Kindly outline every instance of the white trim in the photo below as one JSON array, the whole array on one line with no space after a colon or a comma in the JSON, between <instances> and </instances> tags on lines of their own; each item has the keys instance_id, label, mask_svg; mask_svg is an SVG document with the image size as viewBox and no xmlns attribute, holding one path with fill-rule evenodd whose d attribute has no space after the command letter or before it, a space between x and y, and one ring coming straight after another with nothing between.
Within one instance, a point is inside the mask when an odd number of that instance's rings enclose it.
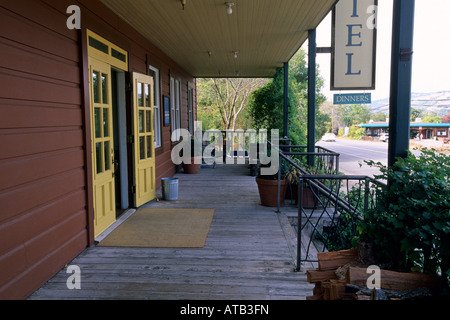
<instances>
[{"instance_id":1,"label":"white trim","mask_svg":"<svg viewBox=\"0 0 450 320\"><path fill-rule=\"evenodd\" d=\"M181 84L180 80L173 77L171 77L170 82L171 106L171 125L172 133L176 132L175 139L172 139L173 142L180 141L181 137L180 131L181 127Z\"/></svg>"}]
</instances>

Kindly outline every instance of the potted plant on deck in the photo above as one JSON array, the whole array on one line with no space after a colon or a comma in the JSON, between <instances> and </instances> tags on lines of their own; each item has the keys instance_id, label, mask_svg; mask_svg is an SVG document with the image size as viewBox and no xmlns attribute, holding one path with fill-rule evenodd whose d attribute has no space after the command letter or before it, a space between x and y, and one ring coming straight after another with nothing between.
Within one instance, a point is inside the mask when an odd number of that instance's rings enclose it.
<instances>
[{"instance_id":1,"label":"potted plant on deck","mask_svg":"<svg viewBox=\"0 0 450 320\"><path fill-rule=\"evenodd\" d=\"M187 174L197 174L199 170L200 165L202 162L202 158L200 154L200 156L196 156L195 151L195 139L191 139L191 143L190 145L191 151L191 155L190 162L188 163L184 162L183 165L184 173Z\"/></svg>"},{"instance_id":2,"label":"potted plant on deck","mask_svg":"<svg viewBox=\"0 0 450 320\"><path fill-rule=\"evenodd\" d=\"M295 168L289 172L286 176L286 183L287 181L286 190L286 199L291 199L295 201L295 204L298 204L299 190L299 174L303 174L297 169ZM315 208L315 197L313 193L309 184L305 182L303 184L303 197L302 206L305 208Z\"/></svg>"},{"instance_id":3,"label":"potted plant on deck","mask_svg":"<svg viewBox=\"0 0 450 320\"><path fill-rule=\"evenodd\" d=\"M286 185L286 179L282 176L279 182L278 179L278 175L263 175L259 174L256 178L258 188L262 206L274 207L278 207L278 189L280 192L280 205L284 204ZM280 189L277 187L280 186Z\"/></svg>"}]
</instances>

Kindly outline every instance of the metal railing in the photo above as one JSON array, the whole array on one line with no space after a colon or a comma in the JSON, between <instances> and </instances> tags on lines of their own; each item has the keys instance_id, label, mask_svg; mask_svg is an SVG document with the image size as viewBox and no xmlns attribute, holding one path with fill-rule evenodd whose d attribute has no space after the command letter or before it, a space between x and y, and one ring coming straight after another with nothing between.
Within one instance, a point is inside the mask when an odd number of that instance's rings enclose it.
<instances>
[{"instance_id":1,"label":"metal railing","mask_svg":"<svg viewBox=\"0 0 450 320\"><path fill-rule=\"evenodd\" d=\"M280 169L278 173L278 212L280 211L281 181L282 176L289 176L288 189L294 185L298 185L297 216L297 264L296 271L300 271L302 262L318 262L316 252L325 251L334 251L348 248L352 246L352 241L357 233L357 226L364 216L364 212L376 206L376 196L380 188L387 187L384 183L367 176L342 175L339 171L339 154L324 148L316 147L316 152L312 153L295 151L295 149L304 149L306 146L295 146L286 144L280 146ZM312 167L305 161L308 157L312 157L316 165ZM302 239L307 239L305 243Z\"/></svg>"},{"instance_id":2,"label":"metal railing","mask_svg":"<svg viewBox=\"0 0 450 320\"><path fill-rule=\"evenodd\" d=\"M353 242L357 234L358 223L364 218L364 213L377 206L376 197L379 189L385 187L384 184L372 178L364 176L330 175L299 175L299 188L297 240L297 271L299 271L302 262L317 262L317 257L311 258L311 252L336 251L350 248L355 245ZM302 259L302 245L301 241L305 232L308 240L305 245ZM313 200L313 206L305 204L304 198L309 195Z\"/></svg>"}]
</instances>

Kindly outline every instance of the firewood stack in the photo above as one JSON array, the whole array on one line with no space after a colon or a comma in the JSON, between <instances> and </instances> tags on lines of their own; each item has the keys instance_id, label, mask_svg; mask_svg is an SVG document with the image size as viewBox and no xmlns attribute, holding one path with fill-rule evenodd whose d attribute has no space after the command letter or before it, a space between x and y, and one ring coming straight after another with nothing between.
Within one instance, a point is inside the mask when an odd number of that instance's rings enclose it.
<instances>
[{"instance_id":1,"label":"firewood stack","mask_svg":"<svg viewBox=\"0 0 450 320\"><path fill-rule=\"evenodd\" d=\"M352 249L335 252L318 253L318 270L307 270L307 278L309 283L314 283L313 295L308 297L307 300L399 300L422 299L428 299L432 298L433 294L440 289L440 280L438 276L418 273L403 273L386 270L381 270L381 289L367 289L367 280L371 275L366 268L358 266L354 263L358 258L358 249ZM336 274L337 269L341 272L345 265L346 277L340 280Z\"/></svg>"}]
</instances>

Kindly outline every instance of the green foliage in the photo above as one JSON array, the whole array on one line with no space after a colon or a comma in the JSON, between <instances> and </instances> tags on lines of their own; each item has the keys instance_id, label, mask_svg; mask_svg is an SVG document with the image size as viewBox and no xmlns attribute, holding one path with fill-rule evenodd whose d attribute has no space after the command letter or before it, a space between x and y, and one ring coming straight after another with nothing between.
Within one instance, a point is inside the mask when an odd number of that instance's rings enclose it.
<instances>
[{"instance_id":1,"label":"green foliage","mask_svg":"<svg viewBox=\"0 0 450 320\"><path fill-rule=\"evenodd\" d=\"M355 126L351 126L353 127L350 127L349 136L350 138L355 139L361 139L365 134L365 130L366 129Z\"/></svg>"},{"instance_id":2,"label":"green foliage","mask_svg":"<svg viewBox=\"0 0 450 320\"><path fill-rule=\"evenodd\" d=\"M246 130L251 128L252 124L252 120L248 113L247 107L249 97L251 92L265 84L268 80L259 78L254 79L248 78L218 78L208 79L198 78L197 83L198 94L197 101L197 108L198 120L203 122L203 130L213 129L228 130L241 129Z\"/></svg>"},{"instance_id":3,"label":"green foliage","mask_svg":"<svg viewBox=\"0 0 450 320\"><path fill-rule=\"evenodd\" d=\"M279 69L274 79L262 88L252 93L249 110L254 123L254 127L256 130L267 129L269 134L272 129L276 129L280 130L280 137L283 133L283 98L284 86L283 69ZM296 107L297 102L295 98L294 89L292 84L290 84L289 89L289 106L289 119L290 137L294 142L296 144L304 144L306 141L306 129L304 124L299 121L292 121L295 119L299 119L299 111Z\"/></svg>"},{"instance_id":4,"label":"green foliage","mask_svg":"<svg viewBox=\"0 0 450 320\"><path fill-rule=\"evenodd\" d=\"M412 122L415 122L417 117L418 118L421 117L423 113L422 110L417 109L413 108L411 108L411 116L410 118Z\"/></svg>"},{"instance_id":5,"label":"green foliage","mask_svg":"<svg viewBox=\"0 0 450 320\"><path fill-rule=\"evenodd\" d=\"M441 123L442 121L442 117L436 116L428 116L424 118L421 120L425 123Z\"/></svg>"},{"instance_id":6,"label":"green foliage","mask_svg":"<svg viewBox=\"0 0 450 320\"><path fill-rule=\"evenodd\" d=\"M364 200L366 192L372 193L370 190L365 191L365 181L361 180L350 188L349 181L345 182L341 181L328 182L328 187L333 190L337 188L336 184L340 185L341 190L339 193L340 198L344 199L350 206L350 208L345 208L336 203L338 212L340 212L340 215L336 224L332 230L334 232L324 232L324 242L329 251L335 251L344 250L352 248L357 248L359 236L358 227L361 222L363 210L365 205ZM323 183L327 185L327 180Z\"/></svg>"},{"instance_id":7,"label":"green foliage","mask_svg":"<svg viewBox=\"0 0 450 320\"><path fill-rule=\"evenodd\" d=\"M197 119L202 122L202 129L205 130L209 130L220 129L223 127L223 123L222 118L220 114L214 106L207 104L203 104L199 103L197 106Z\"/></svg>"},{"instance_id":8,"label":"green foliage","mask_svg":"<svg viewBox=\"0 0 450 320\"><path fill-rule=\"evenodd\" d=\"M301 145L306 144L307 125L307 96L308 70L306 64L305 53L302 49L290 60L289 89L289 136L294 144ZM253 92L251 96L249 107L249 114L254 122L254 129L258 130L262 129L266 129L270 132L271 128L280 130L280 137L283 133L284 87L284 68L279 68L273 80L260 89ZM329 116L322 114L316 107L316 135L319 139L326 131L330 121ZM319 106L327 99L319 92L323 86L323 80L318 76L317 83L317 94L316 105Z\"/></svg>"},{"instance_id":9,"label":"green foliage","mask_svg":"<svg viewBox=\"0 0 450 320\"><path fill-rule=\"evenodd\" d=\"M387 168L380 163L366 162L370 165L378 167L382 173L376 179L385 179L390 182L388 187L381 189L377 196L377 207L368 211L360 228L362 238L372 240L381 261L391 264L391 268L403 271L420 271L425 273L438 274L449 282L450 263L450 156L422 149L422 154L416 158L411 152L407 158L398 160L392 168Z\"/></svg>"},{"instance_id":10,"label":"green foliage","mask_svg":"<svg viewBox=\"0 0 450 320\"><path fill-rule=\"evenodd\" d=\"M371 111L368 106L364 105L341 105L338 111L343 120L345 125L348 126L356 125L369 122L371 117Z\"/></svg>"},{"instance_id":11,"label":"green foliage","mask_svg":"<svg viewBox=\"0 0 450 320\"><path fill-rule=\"evenodd\" d=\"M379 112L372 114L371 117L374 122L386 122L387 118L387 115L383 112Z\"/></svg>"},{"instance_id":12,"label":"green foliage","mask_svg":"<svg viewBox=\"0 0 450 320\"><path fill-rule=\"evenodd\" d=\"M350 212L344 210L339 217L338 221L332 226L328 228L324 227L323 238L324 243L329 252L336 251L345 250L351 248L356 248L357 244L357 222L354 215Z\"/></svg>"}]
</instances>

